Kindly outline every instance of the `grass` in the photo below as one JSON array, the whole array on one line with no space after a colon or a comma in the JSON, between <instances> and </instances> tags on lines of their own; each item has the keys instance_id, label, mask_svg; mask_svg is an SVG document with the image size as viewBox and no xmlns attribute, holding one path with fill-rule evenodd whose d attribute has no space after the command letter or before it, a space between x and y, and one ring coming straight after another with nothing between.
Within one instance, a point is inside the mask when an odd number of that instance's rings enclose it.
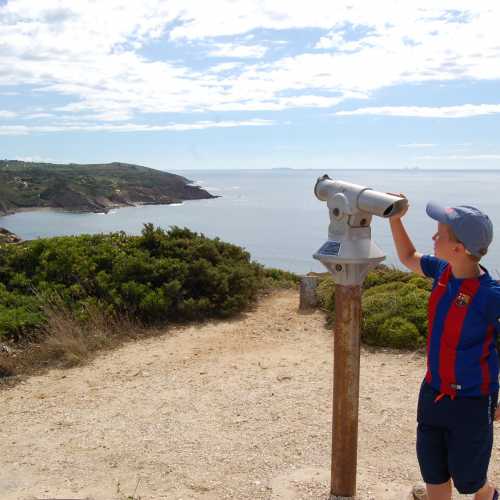
<instances>
[{"instance_id":1,"label":"grass","mask_svg":"<svg viewBox=\"0 0 500 500\"><path fill-rule=\"evenodd\" d=\"M69 368L87 363L100 352L116 348L130 340L157 336L165 333L168 323L157 327L147 326L129 317L108 315L96 307L86 311L85 320L78 320L71 310L57 301L45 305L43 312L47 319L43 332L24 339L21 343L8 342L0 343L0 385L10 386L29 375L38 374L49 368ZM296 288L296 277L290 273L278 273L281 280L274 276L260 292L259 296L266 296L279 289L288 288Z\"/></svg>"},{"instance_id":2,"label":"grass","mask_svg":"<svg viewBox=\"0 0 500 500\"><path fill-rule=\"evenodd\" d=\"M97 309L90 311L87 319L83 322L76 319L69 309L53 303L45 306L45 311L47 322L43 332L35 337L30 338L19 344L10 343L0 346L0 383L8 385L16 382L22 377L38 373L50 367L63 368L68 368L82 364L93 358L98 352L111 349L121 345L128 340L144 337L157 335L166 331L155 328L146 328L138 322L126 317L113 317L105 314Z\"/></svg>"}]
</instances>

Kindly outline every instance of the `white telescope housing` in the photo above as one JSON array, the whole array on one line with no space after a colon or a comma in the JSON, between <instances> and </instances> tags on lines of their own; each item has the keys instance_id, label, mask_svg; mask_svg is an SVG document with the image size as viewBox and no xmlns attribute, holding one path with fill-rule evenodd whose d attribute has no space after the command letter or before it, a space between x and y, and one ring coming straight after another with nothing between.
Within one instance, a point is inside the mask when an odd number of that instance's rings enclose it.
<instances>
[{"instance_id":1,"label":"white telescope housing","mask_svg":"<svg viewBox=\"0 0 500 500\"><path fill-rule=\"evenodd\" d=\"M328 241L312 256L323 264L331 272L336 283L343 285L361 285L369 269L385 259L385 255L372 240L370 223L373 215L387 218L397 214L406 209L408 203L406 198L392 195L363 186L346 182L332 180L327 174L317 180L314 190L316 197L322 201L326 201L330 216L330 222L328 234Z\"/></svg>"}]
</instances>

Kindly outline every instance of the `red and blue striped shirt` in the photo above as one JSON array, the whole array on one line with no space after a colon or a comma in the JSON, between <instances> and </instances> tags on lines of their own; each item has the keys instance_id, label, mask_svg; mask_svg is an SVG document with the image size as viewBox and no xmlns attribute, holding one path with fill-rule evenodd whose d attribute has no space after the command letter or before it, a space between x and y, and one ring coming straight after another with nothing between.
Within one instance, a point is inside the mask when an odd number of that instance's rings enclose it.
<instances>
[{"instance_id":1,"label":"red and blue striped shirt","mask_svg":"<svg viewBox=\"0 0 500 500\"><path fill-rule=\"evenodd\" d=\"M481 266L484 273L478 278L458 279L453 276L451 266L445 261L429 255L421 257L420 265L424 274L434 279L432 292L429 300L428 313L427 366L426 381L437 390L452 397L459 396L467 396L471 397L491 394L499 390L499 358L496 343L500 330L500 284L493 280L486 269Z\"/></svg>"}]
</instances>

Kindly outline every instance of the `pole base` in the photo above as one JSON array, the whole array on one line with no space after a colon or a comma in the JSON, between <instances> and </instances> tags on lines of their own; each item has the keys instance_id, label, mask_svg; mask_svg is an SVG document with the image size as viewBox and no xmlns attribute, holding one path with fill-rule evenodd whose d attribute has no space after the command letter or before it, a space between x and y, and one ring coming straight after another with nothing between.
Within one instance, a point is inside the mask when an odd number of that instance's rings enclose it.
<instances>
[{"instance_id":1,"label":"pole base","mask_svg":"<svg viewBox=\"0 0 500 500\"><path fill-rule=\"evenodd\" d=\"M332 494L329 500L356 500L356 497L350 497L352 496L347 497L343 496L337 496Z\"/></svg>"}]
</instances>

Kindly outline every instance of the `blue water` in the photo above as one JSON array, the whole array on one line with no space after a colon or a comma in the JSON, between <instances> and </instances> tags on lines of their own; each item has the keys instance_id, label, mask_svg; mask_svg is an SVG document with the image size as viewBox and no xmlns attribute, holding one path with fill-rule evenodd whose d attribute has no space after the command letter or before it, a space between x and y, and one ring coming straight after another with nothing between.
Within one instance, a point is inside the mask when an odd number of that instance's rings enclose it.
<instances>
[{"instance_id":1,"label":"blue water","mask_svg":"<svg viewBox=\"0 0 500 500\"><path fill-rule=\"evenodd\" d=\"M114 210L107 214L79 214L56 211L26 212L0 218L0 227L5 227L25 239L50 236L89 233L102 233L123 230L130 234L139 234L144 223L150 222L166 228L172 225L185 226L195 231L243 246L251 253L253 259L267 265L301 273L323 270L322 265L313 259L312 255L326 239L329 221L326 204L317 200L312 192L318 176L327 173L333 178L366 185L378 190L405 193L410 201L411 208L404 219L409 233L417 249L423 252L432 252L432 238L436 224L425 215L425 206L428 200L436 200L446 205L461 204L475 205L489 214L495 227L500 233L500 206L499 199L500 171L473 171L377 170L344 170L318 171L277 170L217 171L191 171L176 172L185 176L222 198L186 202L181 205L129 207ZM372 237L387 255L386 263L398 265L387 220L374 217L372 224ZM496 238L483 261L494 277L500 277L500 239Z\"/></svg>"}]
</instances>

